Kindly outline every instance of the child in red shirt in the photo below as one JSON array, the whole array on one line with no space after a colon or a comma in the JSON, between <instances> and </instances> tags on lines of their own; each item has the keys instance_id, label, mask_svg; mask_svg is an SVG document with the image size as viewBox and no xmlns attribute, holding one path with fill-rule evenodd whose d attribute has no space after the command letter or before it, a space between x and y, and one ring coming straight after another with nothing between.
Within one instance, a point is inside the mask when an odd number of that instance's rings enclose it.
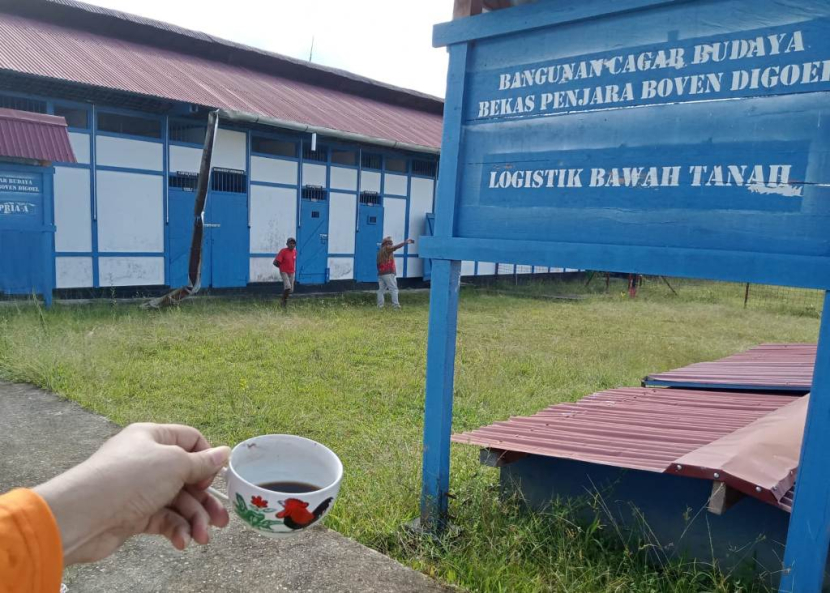
<instances>
[{"instance_id":1,"label":"child in red shirt","mask_svg":"<svg viewBox=\"0 0 830 593\"><path fill-rule=\"evenodd\" d=\"M290 294L293 292L295 283L295 275L297 251L296 250L296 240L293 238L289 238L286 243L286 247L280 250L272 264L279 269L283 284L283 292L281 306L285 309Z\"/></svg>"}]
</instances>

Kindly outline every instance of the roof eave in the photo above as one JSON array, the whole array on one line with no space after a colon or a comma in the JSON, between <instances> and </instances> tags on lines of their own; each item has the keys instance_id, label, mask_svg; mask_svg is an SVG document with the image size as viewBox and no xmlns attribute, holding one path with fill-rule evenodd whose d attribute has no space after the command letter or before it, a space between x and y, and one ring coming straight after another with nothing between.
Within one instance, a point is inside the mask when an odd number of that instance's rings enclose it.
<instances>
[{"instance_id":1,"label":"roof eave","mask_svg":"<svg viewBox=\"0 0 830 593\"><path fill-rule=\"evenodd\" d=\"M313 133L332 138L353 142L370 144L392 149L438 155L441 147L436 147L407 143L345 131L291 121L244 112L219 109L220 121L227 120L234 122L271 126L300 132Z\"/></svg>"}]
</instances>

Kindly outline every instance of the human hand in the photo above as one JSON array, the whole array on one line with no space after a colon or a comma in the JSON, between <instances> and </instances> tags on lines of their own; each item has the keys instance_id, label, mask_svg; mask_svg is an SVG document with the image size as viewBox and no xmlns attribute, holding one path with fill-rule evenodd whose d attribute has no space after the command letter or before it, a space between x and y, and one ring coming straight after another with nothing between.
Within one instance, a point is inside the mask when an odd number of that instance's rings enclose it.
<instances>
[{"instance_id":1,"label":"human hand","mask_svg":"<svg viewBox=\"0 0 830 593\"><path fill-rule=\"evenodd\" d=\"M410 238L406 240L407 245L408 244L414 244L415 240Z\"/></svg>"},{"instance_id":2,"label":"human hand","mask_svg":"<svg viewBox=\"0 0 830 593\"><path fill-rule=\"evenodd\" d=\"M55 517L61 533L65 565L100 560L110 555L130 537L140 533L164 535L179 550L185 549L191 539L201 544L209 543L209 525L224 527L229 523L228 511L206 490L227 460L230 453L229 447L212 448L197 429L179 425L133 424L108 441L86 461L34 489L47 503Z\"/></svg>"}]
</instances>

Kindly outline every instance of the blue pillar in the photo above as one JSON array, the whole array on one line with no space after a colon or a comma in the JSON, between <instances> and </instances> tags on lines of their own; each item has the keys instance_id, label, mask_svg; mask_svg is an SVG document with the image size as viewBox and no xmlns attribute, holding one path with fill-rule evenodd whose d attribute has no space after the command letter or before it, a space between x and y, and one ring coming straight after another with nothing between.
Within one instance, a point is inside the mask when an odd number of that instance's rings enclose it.
<instances>
[{"instance_id":1,"label":"blue pillar","mask_svg":"<svg viewBox=\"0 0 830 593\"><path fill-rule=\"evenodd\" d=\"M830 452L830 431L826 430L830 422L830 292L826 292L820 330L814 374L798 472L793 511L790 521L780 593L818 593L822 587L830 540Z\"/></svg>"},{"instance_id":2,"label":"blue pillar","mask_svg":"<svg viewBox=\"0 0 830 593\"><path fill-rule=\"evenodd\" d=\"M440 531L444 526L447 513L449 483L450 453L458 307L461 261L433 260L430 299L430 320L428 332L422 490L421 509L421 526L430 531Z\"/></svg>"}]
</instances>

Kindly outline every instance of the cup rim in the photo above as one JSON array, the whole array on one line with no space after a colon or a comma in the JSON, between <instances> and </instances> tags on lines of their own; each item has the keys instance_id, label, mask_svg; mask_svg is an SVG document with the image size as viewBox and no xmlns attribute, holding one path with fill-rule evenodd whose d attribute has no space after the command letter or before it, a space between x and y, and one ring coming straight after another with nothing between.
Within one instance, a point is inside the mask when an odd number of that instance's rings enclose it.
<instances>
[{"instance_id":1,"label":"cup rim","mask_svg":"<svg viewBox=\"0 0 830 593\"><path fill-rule=\"evenodd\" d=\"M240 475L233 466L233 457L237 450L244 445L252 441L269 437L277 437L292 440L301 441L321 447L332 456L336 464L336 475L335 479L325 486L316 490L303 493L304 496L308 496L322 493L339 485L342 480L343 474L343 465L338 455L325 445L316 441L301 436L288 434L265 434L251 437L237 444L232 450L228 460L228 470L238 479L249 486L263 492L281 494L288 496L297 495L295 494L278 491L267 490L258 485L251 482Z\"/></svg>"}]
</instances>

